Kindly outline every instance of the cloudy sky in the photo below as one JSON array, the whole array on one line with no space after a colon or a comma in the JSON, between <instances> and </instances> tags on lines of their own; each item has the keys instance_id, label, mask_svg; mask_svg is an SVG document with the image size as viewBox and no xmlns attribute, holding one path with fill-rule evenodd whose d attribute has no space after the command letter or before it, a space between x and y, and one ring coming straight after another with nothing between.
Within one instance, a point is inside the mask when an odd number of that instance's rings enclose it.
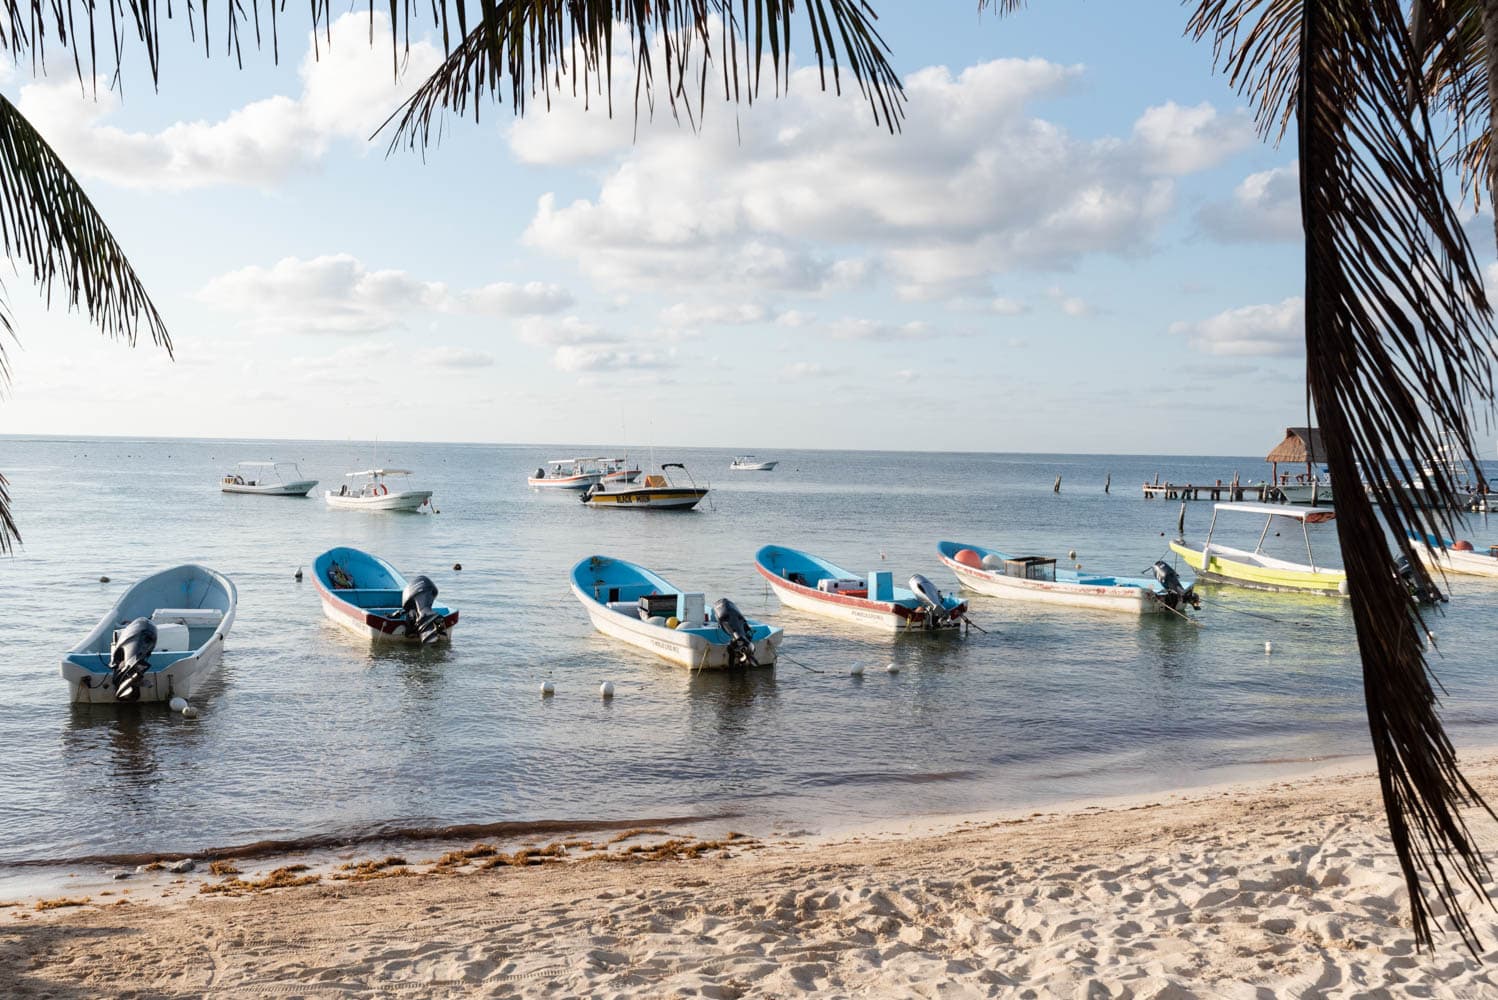
<instances>
[{"instance_id":1,"label":"cloudy sky","mask_svg":"<svg viewBox=\"0 0 1498 1000\"><path fill-rule=\"evenodd\" d=\"M814 68L793 72L787 95L745 107L711 102L699 132L679 125L662 109L636 123L627 68L614 81L615 118L570 100L531 104L524 119L487 104L479 121L450 118L426 156L367 139L439 57L431 41L413 46L405 76L395 82L383 23L371 51L366 14L345 15L319 59L283 19L282 64L251 54L243 71L186 43L169 48L158 93L141 73L93 98L61 59L42 78L17 68L0 85L72 165L132 258L170 326L177 355L109 343L59 307L49 311L19 276L4 279L21 335L10 396L0 401L0 432L631 444L1154 453L1260 454L1305 417L1294 152L1260 143L1243 103L1211 68L1210 51L1183 38L1181 7L1049 0L1006 20L978 16L974 0L920 4L877 2L908 98L906 125L896 136L876 125L860 97L823 94Z\"/></svg>"}]
</instances>

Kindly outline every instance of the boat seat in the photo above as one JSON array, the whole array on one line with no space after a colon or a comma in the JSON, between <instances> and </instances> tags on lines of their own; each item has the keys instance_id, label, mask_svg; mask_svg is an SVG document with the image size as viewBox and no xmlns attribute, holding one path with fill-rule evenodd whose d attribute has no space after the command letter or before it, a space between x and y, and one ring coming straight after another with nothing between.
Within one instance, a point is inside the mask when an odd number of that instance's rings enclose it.
<instances>
[{"instance_id":1,"label":"boat seat","mask_svg":"<svg viewBox=\"0 0 1498 1000\"><path fill-rule=\"evenodd\" d=\"M648 488L659 488L667 486L667 481L663 475L647 474L644 478L643 485Z\"/></svg>"},{"instance_id":2,"label":"boat seat","mask_svg":"<svg viewBox=\"0 0 1498 1000\"><path fill-rule=\"evenodd\" d=\"M159 608L151 614L151 621L159 626L163 624L178 624L191 628L216 628L223 620L224 612L216 608Z\"/></svg>"},{"instance_id":3,"label":"boat seat","mask_svg":"<svg viewBox=\"0 0 1498 1000\"><path fill-rule=\"evenodd\" d=\"M627 615L631 617L636 617L639 611L638 604L633 601L610 601L605 604L610 610Z\"/></svg>"}]
</instances>

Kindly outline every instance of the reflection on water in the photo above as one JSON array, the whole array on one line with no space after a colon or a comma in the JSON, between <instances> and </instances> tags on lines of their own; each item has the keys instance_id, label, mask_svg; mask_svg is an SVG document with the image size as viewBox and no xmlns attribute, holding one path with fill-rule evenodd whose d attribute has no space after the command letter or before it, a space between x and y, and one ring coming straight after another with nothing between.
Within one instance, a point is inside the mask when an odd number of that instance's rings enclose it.
<instances>
[{"instance_id":1,"label":"reflection on water","mask_svg":"<svg viewBox=\"0 0 1498 1000\"><path fill-rule=\"evenodd\" d=\"M807 549L858 572L925 573L945 591L954 585L933 554L940 537L1047 555L1075 549L1089 569L1131 574L1163 556L1180 507L1144 501L1123 487L1161 472L1201 481L1250 465L1247 460L787 452L774 474L729 476L728 453L656 450L713 483L713 503L690 517L589 510L572 498L527 492L524 476L555 452L598 453L598 444L543 448L381 444L382 461L417 469L442 514L404 517L329 510L324 503L220 494L213 487L224 464L255 457L294 460L327 483L369 462L365 447L338 443L0 441L28 546L0 564L0 622L30 622L37 608L52 609L47 628L8 628L0 668L0 742L9 773L0 786L0 863L137 848L169 850L371 828L735 813L766 829L1045 801L1119 787L1169 783L1233 762L1365 752L1366 737L1356 645L1345 602L1204 586L1200 624L1008 603L971 594L971 616L986 633L891 636L781 609L751 565L754 551L769 541ZM158 706L69 706L57 661L134 578L184 560L204 562L233 576L242 600L223 663L194 698L202 717L189 721ZM746 614L787 628L778 669L694 675L597 635L566 586L571 564L589 553L614 554L647 565L684 588L732 598ZM372 647L324 619L313 585L293 579L321 550L342 543L378 552L406 573L426 573L463 616L449 644ZM1449 719L1482 735L1498 727L1498 686L1487 651L1498 636L1498 586L1453 577L1451 606L1433 619ZM1335 552L1335 525L1312 529L1318 560ZM1203 536L1211 506L1190 506L1187 535ZM616 685L612 702L598 696L603 680Z\"/></svg>"}]
</instances>

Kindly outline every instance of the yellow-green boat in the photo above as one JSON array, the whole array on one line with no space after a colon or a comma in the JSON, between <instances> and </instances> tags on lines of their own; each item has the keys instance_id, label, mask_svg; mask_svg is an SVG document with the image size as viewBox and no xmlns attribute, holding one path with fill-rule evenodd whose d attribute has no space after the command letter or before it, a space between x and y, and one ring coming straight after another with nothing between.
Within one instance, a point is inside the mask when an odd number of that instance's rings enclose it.
<instances>
[{"instance_id":1,"label":"yellow-green boat","mask_svg":"<svg viewBox=\"0 0 1498 1000\"><path fill-rule=\"evenodd\" d=\"M1264 590L1315 593L1337 596L1346 596L1346 575L1343 570L1316 565L1307 525L1331 521L1335 516L1334 510L1317 507L1294 507L1252 503L1219 503L1214 506L1213 518L1205 543L1198 547L1189 546L1183 538L1171 542L1171 549L1193 568L1198 579ZM1218 514L1225 512L1244 513L1265 517L1265 523L1254 550L1250 551L1225 546L1212 541ZM1261 549L1276 518L1300 522L1306 547L1307 563L1299 563L1267 555Z\"/></svg>"}]
</instances>

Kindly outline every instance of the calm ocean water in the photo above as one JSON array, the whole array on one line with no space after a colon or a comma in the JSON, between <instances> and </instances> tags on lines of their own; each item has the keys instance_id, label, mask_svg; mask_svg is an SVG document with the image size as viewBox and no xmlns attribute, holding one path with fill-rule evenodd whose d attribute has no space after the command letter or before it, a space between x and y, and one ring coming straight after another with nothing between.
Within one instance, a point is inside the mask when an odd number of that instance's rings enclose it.
<instances>
[{"instance_id":1,"label":"calm ocean water","mask_svg":"<svg viewBox=\"0 0 1498 1000\"><path fill-rule=\"evenodd\" d=\"M381 444L380 463L415 469L436 494L435 516L332 511L321 501L220 494L215 479L236 460L294 460L326 485L372 460L368 443L0 438L0 469L10 478L25 547L0 563L0 864L103 853L170 850L434 824L740 814L747 830L815 829L879 818L1047 802L1110 791L1180 787L1222 768L1367 752L1352 618L1340 601L1205 587L1200 627L1166 616L1135 618L972 599L974 619L993 633L886 638L780 609L752 570L752 553L767 541L808 549L859 572L877 566L954 585L933 554L941 537L1060 556L1073 547L1086 567L1134 575L1167 553L1179 506L1140 499L1139 483L1155 475L1199 481L1268 472L1258 459L786 451L775 473L729 473L730 451L655 449L657 461L682 461L712 488L709 506L687 515L592 511L570 497L528 492L524 475L550 457L611 452L612 447ZM159 706L70 706L58 658L95 623L130 581L158 567L198 560L234 577L241 601L222 667L194 699L203 715L192 722ZM566 585L574 561L597 552L647 564L682 587L731 596L747 614L785 625L788 662L748 676L696 675L597 637ZM318 552L343 543L431 576L463 617L450 646L427 650L373 649L324 620L312 584L292 579ZM1455 576L1453 602L1435 622L1446 717L1462 743L1493 742L1498 720L1498 586ZM1201 539L1212 508L1203 502L1188 508L1187 537ZM1315 528L1319 556L1336 563L1334 526ZM1498 525L1475 524L1468 537L1498 542ZM611 704L596 695L605 678L618 689ZM543 679L556 683L556 698L538 696ZM847 674L855 660L870 668L861 680Z\"/></svg>"}]
</instances>

